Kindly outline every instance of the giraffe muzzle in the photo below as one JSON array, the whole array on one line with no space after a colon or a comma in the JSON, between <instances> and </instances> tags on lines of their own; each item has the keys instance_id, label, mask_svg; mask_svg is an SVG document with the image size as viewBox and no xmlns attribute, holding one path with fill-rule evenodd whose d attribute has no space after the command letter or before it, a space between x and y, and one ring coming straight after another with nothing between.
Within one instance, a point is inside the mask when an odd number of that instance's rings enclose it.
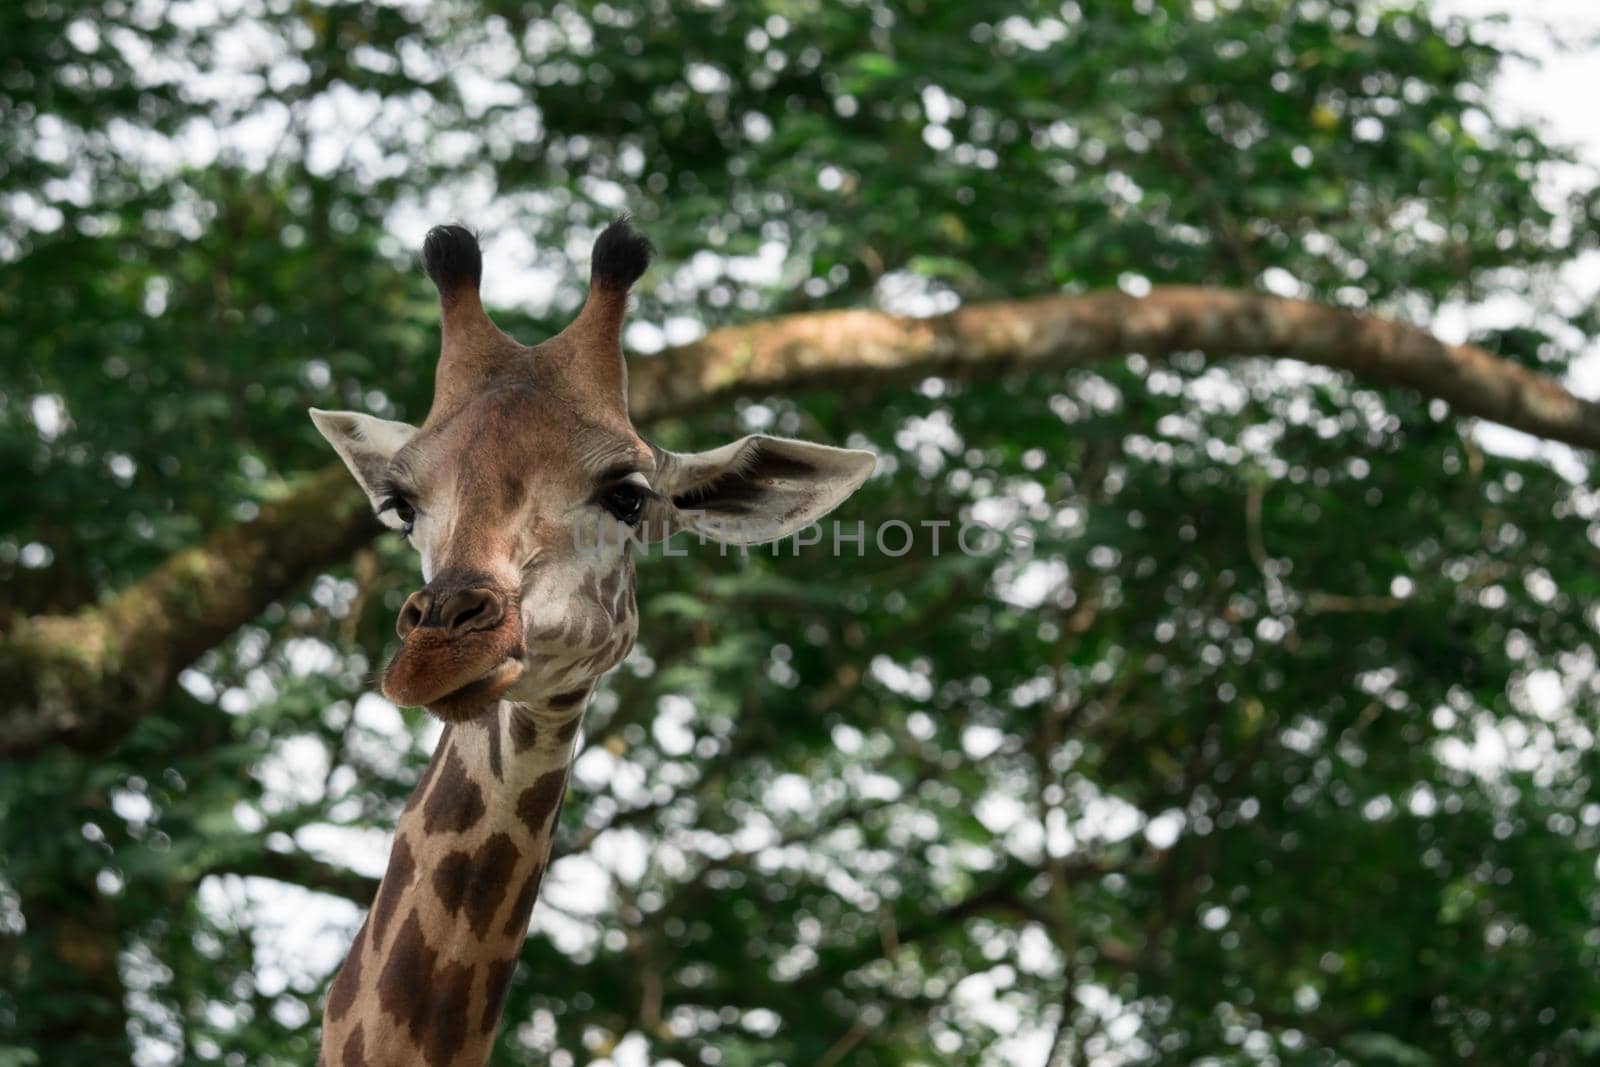
<instances>
[{"instance_id":1,"label":"giraffe muzzle","mask_svg":"<svg viewBox=\"0 0 1600 1067\"><path fill-rule=\"evenodd\" d=\"M384 672L381 692L395 704L422 706L448 722L473 718L515 684L525 671L524 637L518 597L503 595L485 583L441 588L432 582L407 600L396 625L403 644Z\"/></svg>"}]
</instances>

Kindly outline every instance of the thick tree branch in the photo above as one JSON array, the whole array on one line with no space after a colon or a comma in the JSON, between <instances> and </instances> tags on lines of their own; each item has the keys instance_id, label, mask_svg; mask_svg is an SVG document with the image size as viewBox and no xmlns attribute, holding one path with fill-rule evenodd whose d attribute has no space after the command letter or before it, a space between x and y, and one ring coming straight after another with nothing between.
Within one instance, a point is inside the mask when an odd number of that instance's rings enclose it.
<instances>
[{"instance_id":1,"label":"thick tree branch","mask_svg":"<svg viewBox=\"0 0 1600 1067\"><path fill-rule=\"evenodd\" d=\"M1307 302L1234 291L1173 286L1139 297L1111 292L972 306L929 319L907 319L866 310L798 315L717 331L697 342L632 364L630 390L635 412L676 415L733 394L928 376L986 376L1008 369L1080 367L1133 352L1154 356L1192 350L1214 359L1238 356L1284 357L1354 372L1375 384L1407 386L1450 402L1458 411L1581 448L1600 449L1600 404L1575 397L1558 383L1470 345L1450 345L1415 327Z\"/></svg>"},{"instance_id":2,"label":"thick tree branch","mask_svg":"<svg viewBox=\"0 0 1600 1067\"><path fill-rule=\"evenodd\" d=\"M303 853L283 853L262 849L217 863L205 874L263 877L342 897L364 908L372 903L379 885L379 879L322 861Z\"/></svg>"},{"instance_id":3,"label":"thick tree branch","mask_svg":"<svg viewBox=\"0 0 1600 1067\"><path fill-rule=\"evenodd\" d=\"M265 505L256 519L221 530L199 545L176 554L155 571L100 606L66 616L46 616L22 620L0 637L0 756L24 756L56 743L87 751L115 745L141 716L160 701L183 668L323 567L349 556L380 529L361 494L353 492L343 468L330 468L310 478L280 500Z\"/></svg>"},{"instance_id":4,"label":"thick tree branch","mask_svg":"<svg viewBox=\"0 0 1600 1067\"><path fill-rule=\"evenodd\" d=\"M865 310L801 314L713 332L700 341L632 362L629 393L638 423L690 414L733 396L829 386L875 387L929 375L977 377L1012 369L1056 369L1087 365L1133 352L1155 355L1192 350L1210 357L1280 356L1353 372L1373 384L1405 386L1448 401L1457 410L1585 449L1600 449L1600 404L1578 398L1555 382L1470 345L1449 345L1412 326L1308 303L1243 292L1167 287L1140 298L1111 292L972 306L930 319L908 319ZM329 467L250 522L227 529L179 555L105 604L70 616L32 618L0 636L0 757L21 758L56 743L86 750L114 744L161 698L187 664L309 576L345 558L376 531L364 501L339 467Z\"/></svg>"}]
</instances>

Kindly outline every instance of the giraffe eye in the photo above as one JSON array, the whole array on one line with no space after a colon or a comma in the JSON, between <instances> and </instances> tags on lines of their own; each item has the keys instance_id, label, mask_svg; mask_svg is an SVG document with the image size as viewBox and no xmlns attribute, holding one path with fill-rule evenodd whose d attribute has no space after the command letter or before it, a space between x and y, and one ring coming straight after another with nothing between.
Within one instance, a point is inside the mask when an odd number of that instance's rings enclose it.
<instances>
[{"instance_id":1,"label":"giraffe eye","mask_svg":"<svg viewBox=\"0 0 1600 1067\"><path fill-rule=\"evenodd\" d=\"M642 516L644 507L651 494L649 490L633 482L621 482L605 490L599 498L597 502L621 522L631 526L637 524Z\"/></svg>"},{"instance_id":2,"label":"giraffe eye","mask_svg":"<svg viewBox=\"0 0 1600 1067\"><path fill-rule=\"evenodd\" d=\"M399 528L404 535L410 536L414 530L416 517L415 509L411 504L402 498L395 496L390 496L381 506L378 510L378 515L381 521L386 514L392 513L400 524Z\"/></svg>"}]
</instances>

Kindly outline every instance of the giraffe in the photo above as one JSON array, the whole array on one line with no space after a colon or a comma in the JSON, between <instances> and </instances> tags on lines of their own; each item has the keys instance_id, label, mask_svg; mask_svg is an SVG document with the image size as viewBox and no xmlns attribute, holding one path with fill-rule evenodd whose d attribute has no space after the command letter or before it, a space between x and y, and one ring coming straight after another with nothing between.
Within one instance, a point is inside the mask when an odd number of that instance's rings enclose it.
<instances>
[{"instance_id":1,"label":"giraffe","mask_svg":"<svg viewBox=\"0 0 1600 1067\"><path fill-rule=\"evenodd\" d=\"M633 548L687 529L737 544L782 538L825 515L855 491L875 468L874 454L755 434L701 454L673 454L638 437L629 420L621 336L630 288L646 271L654 249L622 216L601 233L592 250L589 294L577 317L558 335L530 348L516 343L491 321L479 297L483 258L474 234L457 225L435 227L423 242L423 265L441 300L441 346L431 407L420 427L355 412L310 411L315 425L343 460L384 524L404 534L420 556L423 585L404 602L396 622L401 646L382 674L381 691L396 704L422 706L447 724L431 760L399 819L386 874L325 1001L320 1062L325 1067L482 1067L490 1054L508 987L549 857L580 724L597 680L625 657L637 637Z\"/></svg>"}]
</instances>

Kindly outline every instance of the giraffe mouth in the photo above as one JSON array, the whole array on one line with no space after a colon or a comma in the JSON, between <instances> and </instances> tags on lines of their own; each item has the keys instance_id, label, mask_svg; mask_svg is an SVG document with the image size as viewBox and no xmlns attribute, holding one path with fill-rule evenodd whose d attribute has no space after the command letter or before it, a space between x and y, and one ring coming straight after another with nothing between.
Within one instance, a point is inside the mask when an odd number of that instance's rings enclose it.
<instances>
[{"instance_id":1,"label":"giraffe mouth","mask_svg":"<svg viewBox=\"0 0 1600 1067\"><path fill-rule=\"evenodd\" d=\"M397 704L423 707L448 722L474 717L517 682L524 672L526 655L520 617L510 612L495 628L453 635L441 627L425 626L412 628L384 672L381 685L384 696Z\"/></svg>"},{"instance_id":2,"label":"giraffe mouth","mask_svg":"<svg viewBox=\"0 0 1600 1067\"><path fill-rule=\"evenodd\" d=\"M459 722L476 718L484 709L511 688L522 676L526 668L521 655L509 655L485 675L426 703L426 709L447 722Z\"/></svg>"}]
</instances>

